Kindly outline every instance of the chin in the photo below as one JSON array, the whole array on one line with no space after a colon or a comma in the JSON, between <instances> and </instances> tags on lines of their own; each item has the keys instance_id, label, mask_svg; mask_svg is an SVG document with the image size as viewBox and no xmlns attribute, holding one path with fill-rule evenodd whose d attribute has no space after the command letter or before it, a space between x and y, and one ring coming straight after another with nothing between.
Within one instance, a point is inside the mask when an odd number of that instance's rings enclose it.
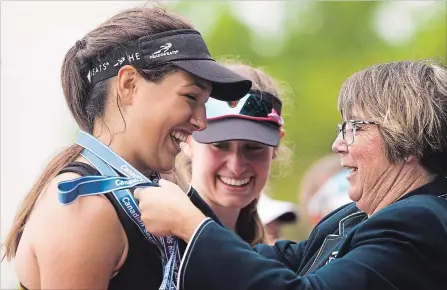
<instances>
[{"instance_id":1,"label":"chin","mask_svg":"<svg viewBox=\"0 0 447 290\"><path fill-rule=\"evenodd\" d=\"M167 172L173 170L175 167L175 163L173 160L172 162L166 163L161 164L159 169L156 169L156 171L163 172Z\"/></svg>"},{"instance_id":2,"label":"chin","mask_svg":"<svg viewBox=\"0 0 447 290\"><path fill-rule=\"evenodd\" d=\"M356 205L360 210L365 212L368 213L367 210L369 206L369 205L364 202L366 202L364 198L362 198L363 196L363 194L358 192L356 192L354 196L350 194L349 197L354 201Z\"/></svg>"},{"instance_id":3,"label":"chin","mask_svg":"<svg viewBox=\"0 0 447 290\"><path fill-rule=\"evenodd\" d=\"M223 206L234 209L241 209L245 207L250 204L251 201L248 201L244 199L228 199L222 203L223 205Z\"/></svg>"},{"instance_id":4,"label":"chin","mask_svg":"<svg viewBox=\"0 0 447 290\"><path fill-rule=\"evenodd\" d=\"M348 191L348 195L351 200L355 202L358 202L360 199L361 198L361 194L353 188L349 188Z\"/></svg>"},{"instance_id":5,"label":"chin","mask_svg":"<svg viewBox=\"0 0 447 290\"><path fill-rule=\"evenodd\" d=\"M366 213L369 214L368 209L362 201L363 200L358 200L360 201L356 201L355 203L357 207L357 208Z\"/></svg>"},{"instance_id":6,"label":"chin","mask_svg":"<svg viewBox=\"0 0 447 290\"><path fill-rule=\"evenodd\" d=\"M173 158L163 158L159 160L158 164L152 168L151 169L158 172L165 172L173 170L175 166L175 159Z\"/></svg>"}]
</instances>

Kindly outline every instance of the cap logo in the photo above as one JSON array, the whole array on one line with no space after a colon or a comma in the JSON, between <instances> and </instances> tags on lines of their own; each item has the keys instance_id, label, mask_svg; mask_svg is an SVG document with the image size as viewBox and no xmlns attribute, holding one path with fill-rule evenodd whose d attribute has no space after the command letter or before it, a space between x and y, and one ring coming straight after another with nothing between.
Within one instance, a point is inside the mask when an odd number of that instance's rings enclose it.
<instances>
[{"instance_id":1,"label":"cap logo","mask_svg":"<svg viewBox=\"0 0 447 290\"><path fill-rule=\"evenodd\" d=\"M249 93L242 98L238 100L232 101L230 101L226 102L230 108L235 108L239 106L238 110L240 111L244 105L246 101L249 97Z\"/></svg>"},{"instance_id":2,"label":"cap logo","mask_svg":"<svg viewBox=\"0 0 447 290\"><path fill-rule=\"evenodd\" d=\"M150 55L150 59L153 59L161 57L170 55L174 55L178 53L178 50L168 51L171 49L172 45L172 43L168 42L160 46L160 49L154 52Z\"/></svg>"},{"instance_id":3,"label":"cap logo","mask_svg":"<svg viewBox=\"0 0 447 290\"><path fill-rule=\"evenodd\" d=\"M231 101L226 103L229 105L229 107L234 108L236 107L239 101L240 100L235 100L237 101Z\"/></svg>"},{"instance_id":4,"label":"cap logo","mask_svg":"<svg viewBox=\"0 0 447 290\"><path fill-rule=\"evenodd\" d=\"M151 54L154 55L164 52L163 53L168 51L172 46L173 45L169 42L159 47L161 48L161 49Z\"/></svg>"}]
</instances>

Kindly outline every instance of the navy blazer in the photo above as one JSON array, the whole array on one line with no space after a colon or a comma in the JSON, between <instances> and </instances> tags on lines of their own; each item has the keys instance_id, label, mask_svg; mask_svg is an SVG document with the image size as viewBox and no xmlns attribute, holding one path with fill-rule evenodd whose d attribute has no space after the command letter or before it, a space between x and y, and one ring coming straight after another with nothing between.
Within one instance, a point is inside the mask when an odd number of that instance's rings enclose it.
<instances>
[{"instance_id":1,"label":"navy blazer","mask_svg":"<svg viewBox=\"0 0 447 290\"><path fill-rule=\"evenodd\" d=\"M313 289L373 289L377 290L396 289L447 289L447 179L440 178L415 190L369 217L352 203L342 207L330 214L315 227L308 239L299 243L288 241L280 241L273 246L259 245L253 249L235 234L208 218L198 228L191 239L182 261L178 278L178 290L199 290L203 289L224 290L237 290L254 289L258 290Z\"/></svg>"}]
</instances>

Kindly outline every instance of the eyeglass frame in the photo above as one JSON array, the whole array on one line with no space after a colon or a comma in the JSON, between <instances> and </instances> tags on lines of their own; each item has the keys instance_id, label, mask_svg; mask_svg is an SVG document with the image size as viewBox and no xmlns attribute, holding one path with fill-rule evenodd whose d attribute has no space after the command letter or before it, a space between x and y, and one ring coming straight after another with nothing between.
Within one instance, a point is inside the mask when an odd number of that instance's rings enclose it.
<instances>
[{"instance_id":1,"label":"eyeglass frame","mask_svg":"<svg viewBox=\"0 0 447 290\"><path fill-rule=\"evenodd\" d=\"M350 119L352 120L347 120L345 121L341 124L337 124L337 139L341 132L342 133L342 137L344 141L345 141L347 146L352 145L355 141L355 137L356 133L357 125L365 124L374 125L378 125L378 123L373 121L366 121L356 120ZM348 122L352 124L353 125L352 132L353 135L352 140L349 144L347 140L346 139L346 125Z\"/></svg>"}]
</instances>

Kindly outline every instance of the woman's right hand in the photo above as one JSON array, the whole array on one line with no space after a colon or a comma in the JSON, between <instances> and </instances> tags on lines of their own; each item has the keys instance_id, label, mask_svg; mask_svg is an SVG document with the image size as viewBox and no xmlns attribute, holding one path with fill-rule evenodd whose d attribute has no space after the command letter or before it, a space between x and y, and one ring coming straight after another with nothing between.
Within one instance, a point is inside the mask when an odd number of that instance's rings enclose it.
<instances>
[{"instance_id":1,"label":"woman's right hand","mask_svg":"<svg viewBox=\"0 0 447 290\"><path fill-rule=\"evenodd\" d=\"M141 217L147 230L151 233L158 236L163 236L174 235L188 242L195 230L205 218L201 211L194 206L188 197L179 186L169 181L161 179L159 183L161 187L135 188L134 195L139 202L139 208L141 213Z\"/></svg>"}]
</instances>

